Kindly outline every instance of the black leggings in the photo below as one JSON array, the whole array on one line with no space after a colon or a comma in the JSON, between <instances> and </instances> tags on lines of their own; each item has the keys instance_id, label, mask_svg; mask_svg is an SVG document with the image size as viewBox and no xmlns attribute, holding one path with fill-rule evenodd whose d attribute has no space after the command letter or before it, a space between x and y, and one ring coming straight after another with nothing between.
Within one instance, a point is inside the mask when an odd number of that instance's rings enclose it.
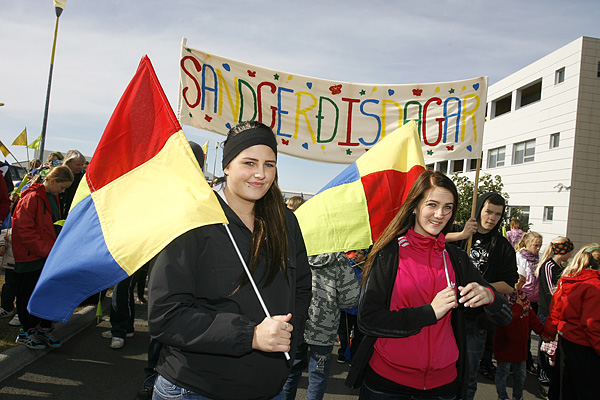
<instances>
[{"instance_id":1,"label":"black leggings","mask_svg":"<svg viewBox=\"0 0 600 400\"><path fill-rule=\"evenodd\" d=\"M560 366L560 383L561 399L587 400L598 399L600 391L600 357L593 348L574 343L559 336Z\"/></svg>"},{"instance_id":2,"label":"black leggings","mask_svg":"<svg viewBox=\"0 0 600 400\"><path fill-rule=\"evenodd\" d=\"M52 322L33 315L28 312L27 307L28 303L40 276L42 271L42 269L36 271L20 273L18 272L15 273L16 283L16 298L17 312L24 331L27 331L34 328L39 324L42 328L47 329L52 328Z\"/></svg>"}]
</instances>

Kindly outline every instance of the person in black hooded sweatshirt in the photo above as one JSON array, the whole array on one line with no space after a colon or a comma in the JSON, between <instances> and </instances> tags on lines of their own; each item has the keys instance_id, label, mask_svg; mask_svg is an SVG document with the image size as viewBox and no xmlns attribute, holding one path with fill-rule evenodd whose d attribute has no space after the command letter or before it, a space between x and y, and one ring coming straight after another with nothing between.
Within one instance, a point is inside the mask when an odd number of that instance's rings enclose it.
<instances>
[{"instance_id":1,"label":"person in black hooded sweatshirt","mask_svg":"<svg viewBox=\"0 0 600 400\"><path fill-rule=\"evenodd\" d=\"M499 229L504 215L506 203L502 196L494 192L488 192L479 197L476 208L476 218L471 218L463 227L457 228L461 231L448 233L446 240L466 249L468 238L473 235L472 245L469 254L471 260L486 280L499 292L505 294L511 294L519 278L517 271L515 251L508 240L501 234ZM494 326L479 309L469 309L467 315L467 343L469 362L469 382L467 392L467 400L473 400L477 388L477 376L480 362L483 356L487 335L493 336Z\"/></svg>"}]
</instances>

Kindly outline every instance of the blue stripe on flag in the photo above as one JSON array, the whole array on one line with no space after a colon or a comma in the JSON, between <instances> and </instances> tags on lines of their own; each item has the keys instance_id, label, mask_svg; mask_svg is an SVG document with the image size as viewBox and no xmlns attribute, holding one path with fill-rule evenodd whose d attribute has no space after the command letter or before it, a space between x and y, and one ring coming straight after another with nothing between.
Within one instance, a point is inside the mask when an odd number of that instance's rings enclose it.
<instances>
[{"instance_id":1,"label":"blue stripe on flag","mask_svg":"<svg viewBox=\"0 0 600 400\"><path fill-rule=\"evenodd\" d=\"M126 278L128 274L116 262L107 249L99 220L91 195L88 195L71 210L62 230L47 259L38 282L29 302L28 311L32 314L48 320L66 322L79 304L90 296L116 284Z\"/></svg>"},{"instance_id":2,"label":"blue stripe on flag","mask_svg":"<svg viewBox=\"0 0 600 400\"><path fill-rule=\"evenodd\" d=\"M360 179L360 173L356 164L357 163L352 163L317 193L318 194L330 188L338 186L356 181Z\"/></svg>"}]
</instances>

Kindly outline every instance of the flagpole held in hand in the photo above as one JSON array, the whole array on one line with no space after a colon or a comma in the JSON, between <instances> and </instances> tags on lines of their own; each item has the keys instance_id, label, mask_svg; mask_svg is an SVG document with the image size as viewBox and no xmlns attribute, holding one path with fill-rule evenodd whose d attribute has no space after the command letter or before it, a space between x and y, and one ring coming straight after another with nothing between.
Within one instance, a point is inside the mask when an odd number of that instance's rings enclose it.
<instances>
[{"instance_id":1,"label":"flagpole held in hand","mask_svg":"<svg viewBox=\"0 0 600 400\"><path fill-rule=\"evenodd\" d=\"M481 165L481 157L477 159L477 160L475 177L473 199L472 204L471 217L475 217L477 200L478 198L478 190L479 176ZM467 248L466 250L467 254L470 254L470 251L472 244L473 235L471 235L468 240L467 244Z\"/></svg>"},{"instance_id":2,"label":"flagpole held in hand","mask_svg":"<svg viewBox=\"0 0 600 400\"><path fill-rule=\"evenodd\" d=\"M227 224L223 224L230 238L238 256L242 264L250 282L265 314L269 319L271 316L258 289L248 268L234 239ZM286 360L290 360L290 356L288 352L284 353Z\"/></svg>"}]
</instances>

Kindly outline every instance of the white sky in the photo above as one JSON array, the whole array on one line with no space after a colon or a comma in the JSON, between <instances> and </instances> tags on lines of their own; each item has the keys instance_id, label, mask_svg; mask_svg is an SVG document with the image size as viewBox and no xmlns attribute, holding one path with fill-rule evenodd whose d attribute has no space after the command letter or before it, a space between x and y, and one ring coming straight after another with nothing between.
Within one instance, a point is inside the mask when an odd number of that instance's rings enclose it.
<instances>
[{"instance_id":1,"label":"white sky","mask_svg":"<svg viewBox=\"0 0 600 400\"><path fill-rule=\"evenodd\" d=\"M69 0L60 18L45 149L63 151L75 148L91 156L117 103L145 53L149 56L172 106L176 112L181 37L188 37L188 46L253 64L292 73L340 81L382 84L401 84L452 81L488 75L492 84L581 36L600 37L600 5L597 0L541 1L428 0L412 1L376 0L232 1L228 0L204 1L191 0L97 1ZM6 104L0 108L0 139L21 160L28 159L24 147L9 145L26 126L30 142L40 134L43 117L55 20L52 0L4 1L0 10L0 101ZM278 164L280 185L283 189L316 192L344 169L343 165L317 163L280 155ZM213 173L215 141L222 141L225 137L184 126L187 137L201 144L210 140L207 170ZM219 150L215 174L221 175Z\"/></svg>"}]
</instances>

